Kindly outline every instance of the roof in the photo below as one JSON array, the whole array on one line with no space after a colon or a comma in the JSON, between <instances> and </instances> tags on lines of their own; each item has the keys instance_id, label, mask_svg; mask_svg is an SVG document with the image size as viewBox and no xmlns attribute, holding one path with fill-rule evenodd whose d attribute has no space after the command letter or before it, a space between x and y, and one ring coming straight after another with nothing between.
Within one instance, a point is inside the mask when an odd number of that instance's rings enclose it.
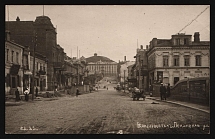
<instances>
[{"instance_id":1,"label":"roof","mask_svg":"<svg viewBox=\"0 0 215 139\"><path fill-rule=\"evenodd\" d=\"M171 40L169 39L157 39L157 46L170 46L171 44Z\"/></svg>"},{"instance_id":2,"label":"roof","mask_svg":"<svg viewBox=\"0 0 215 139\"><path fill-rule=\"evenodd\" d=\"M114 61L108 58L107 57L94 55L95 56L93 56L86 58L86 60L88 63L91 62L96 62L100 61L105 62L114 62Z\"/></svg>"}]
</instances>

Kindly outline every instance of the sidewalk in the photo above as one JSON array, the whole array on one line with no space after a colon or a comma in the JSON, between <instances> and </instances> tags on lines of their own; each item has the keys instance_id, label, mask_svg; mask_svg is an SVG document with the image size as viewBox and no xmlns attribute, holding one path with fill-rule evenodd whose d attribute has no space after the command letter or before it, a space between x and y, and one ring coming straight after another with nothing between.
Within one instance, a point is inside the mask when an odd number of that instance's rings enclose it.
<instances>
[{"instance_id":1,"label":"sidewalk","mask_svg":"<svg viewBox=\"0 0 215 139\"><path fill-rule=\"evenodd\" d=\"M166 101L162 101L163 102L175 104L187 107L198 110L203 112L210 113L210 107L198 104L186 102L174 100L169 99L168 101L168 97ZM161 101L160 98L161 97L149 97L149 96L145 98L158 101Z\"/></svg>"},{"instance_id":2,"label":"sidewalk","mask_svg":"<svg viewBox=\"0 0 215 139\"><path fill-rule=\"evenodd\" d=\"M162 102L175 104L178 105L194 109L198 110L203 112L210 113L210 107L208 106L206 106L198 104L186 102L174 100L170 98L166 98L168 99L166 101L162 101ZM161 101L160 98L161 97L151 97L147 95L146 94L146 99L156 100L157 101ZM130 98L131 96L131 92L130 94L128 90L125 90L125 92ZM124 90L121 90L122 93L124 93Z\"/></svg>"}]
</instances>

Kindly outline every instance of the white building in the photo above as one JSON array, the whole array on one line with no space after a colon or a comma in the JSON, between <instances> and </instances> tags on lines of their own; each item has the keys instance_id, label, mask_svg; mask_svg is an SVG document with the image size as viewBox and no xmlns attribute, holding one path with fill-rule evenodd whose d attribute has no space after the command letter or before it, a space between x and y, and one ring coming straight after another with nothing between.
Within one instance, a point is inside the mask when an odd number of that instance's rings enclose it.
<instances>
[{"instance_id":1,"label":"white building","mask_svg":"<svg viewBox=\"0 0 215 139\"><path fill-rule=\"evenodd\" d=\"M117 63L112 60L108 58L103 56L98 56L95 52L94 56L87 58L86 59L88 66L87 64L87 68L89 71L89 76L90 74L94 74L97 73L95 74L101 73L102 75L107 77L108 76L115 76L116 78L117 74Z\"/></svg>"},{"instance_id":2,"label":"white building","mask_svg":"<svg viewBox=\"0 0 215 139\"><path fill-rule=\"evenodd\" d=\"M22 58L24 46L22 46L13 42L14 41L10 41L10 32L8 31L6 31L5 37L5 95L13 95L15 94L15 90L18 89L22 94L23 90L23 75L22 62Z\"/></svg>"},{"instance_id":3,"label":"white building","mask_svg":"<svg viewBox=\"0 0 215 139\"><path fill-rule=\"evenodd\" d=\"M120 66L120 82L124 82L124 78L126 82L127 81L128 73L128 66L135 64L135 61L126 61L125 63Z\"/></svg>"},{"instance_id":4,"label":"white building","mask_svg":"<svg viewBox=\"0 0 215 139\"><path fill-rule=\"evenodd\" d=\"M188 35L182 34L172 35L172 39L161 39L153 38L151 42L150 41L149 49L147 53L148 60L149 78L149 84L157 82L170 83L170 86L172 86L180 80L185 78L206 77L210 77L210 42L208 41L200 41L200 35L197 31L194 35L194 41L192 41L192 35Z\"/></svg>"}]
</instances>

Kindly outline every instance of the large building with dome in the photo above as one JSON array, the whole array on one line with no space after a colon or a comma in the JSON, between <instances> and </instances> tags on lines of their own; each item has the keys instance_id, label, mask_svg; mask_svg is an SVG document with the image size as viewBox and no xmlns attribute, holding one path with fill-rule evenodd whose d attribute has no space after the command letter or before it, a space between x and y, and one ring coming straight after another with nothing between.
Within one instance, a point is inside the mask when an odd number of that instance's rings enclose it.
<instances>
[{"instance_id":1,"label":"large building with dome","mask_svg":"<svg viewBox=\"0 0 215 139\"><path fill-rule=\"evenodd\" d=\"M106 57L102 56L98 56L97 53L94 53L94 56L93 56L86 58L87 64L87 68L89 72L88 74L90 75L91 74L102 74L104 78L105 77L112 76L117 76L117 62L114 61Z\"/></svg>"}]
</instances>

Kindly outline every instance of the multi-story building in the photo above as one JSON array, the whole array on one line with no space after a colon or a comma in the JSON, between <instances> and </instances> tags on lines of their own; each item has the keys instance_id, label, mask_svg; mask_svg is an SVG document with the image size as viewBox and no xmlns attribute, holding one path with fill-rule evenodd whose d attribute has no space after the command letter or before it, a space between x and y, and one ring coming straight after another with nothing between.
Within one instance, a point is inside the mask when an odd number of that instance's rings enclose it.
<instances>
[{"instance_id":1,"label":"multi-story building","mask_svg":"<svg viewBox=\"0 0 215 139\"><path fill-rule=\"evenodd\" d=\"M108 58L103 56L98 56L95 52L94 56L87 58L86 59L87 64L87 68L89 71L89 75L92 74L96 74L94 73L101 74L102 74L102 75L107 77L108 76L115 76L116 78L117 74L117 63L112 60Z\"/></svg>"},{"instance_id":2,"label":"multi-story building","mask_svg":"<svg viewBox=\"0 0 215 139\"><path fill-rule=\"evenodd\" d=\"M147 54L147 49L143 49L143 48L142 44L140 49L137 49L137 52L135 56L133 57L136 59L135 62L135 66L134 70L135 70L136 74L137 84L136 82L138 89L139 87L141 91L142 90L147 91L148 89L148 67L147 56L146 52Z\"/></svg>"},{"instance_id":3,"label":"multi-story building","mask_svg":"<svg viewBox=\"0 0 215 139\"><path fill-rule=\"evenodd\" d=\"M210 73L210 41L200 41L200 36L199 32L195 32L194 37L194 41L192 41L192 35L188 35L182 34L172 35L171 39L161 39L153 38L149 46L147 54L148 59L149 77L149 84L155 83L157 82L170 83L170 86L172 86L182 79L186 78L205 77L209 77Z\"/></svg>"},{"instance_id":4,"label":"multi-story building","mask_svg":"<svg viewBox=\"0 0 215 139\"><path fill-rule=\"evenodd\" d=\"M124 84L124 78L127 83L128 73L128 66L132 65L136 62L132 61L126 61L125 63L121 65L120 70L120 82L123 82Z\"/></svg>"},{"instance_id":5,"label":"multi-story building","mask_svg":"<svg viewBox=\"0 0 215 139\"><path fill-rule=\"evenodd\" d=\"M5 36L5 94L7 95L12 94L10 95L14 95L16 89L18 89L22 94L23 90L23 70L22 63L23 51L25 47L14 42L10 40L10 32L6 30L5 33L6 33Z\"/></svg>"},{"instance_id":6,"label":"multi-story building","mask_svg":"<svg viewBox=\"0 0 215 139\"><path fill-rule=\"evenodd\" d=\"M46 57L43 55L39 53L35 52L35 67L34 82L34 87L35 85L34 90L37 87L39 91L46 91L47 89L47 64ZM30 72L33 73L33 55L31 52L30 61ZM32 82L32 77L31 79L31 84Z\"/></svg>"},{"instance_id":7,"label":"multi-story building","mask_svg":"<svg viewBox=\"0 0 215 139\"><path fill-rule=\"evenodd\" d=\"M56 40L57 34L56 29L53 25L50 18L46 16L38 16L35 21L20 21L20 17L17 17L16 21L6 21L6 29L10 31L11 33L11 40L12 40L18 44L25 46L30 46L30 52L32 53L35 46L35 51L47 57L47 84L48 90L53 90L55 85L60 86L62 86L61 81L61 76L62 76L61 72L63 68L64 58L63 60L64 54L63 50L57 43L57 38Z\"/></svg>"},{"instance_id":8,"label":"multi-story building","mask_svg":"<svg viewBox=\"0 0 215 139\"><path fill-rule=\"evenodd\" d=\"M127 67L128 69L128 85L129 89L130 87L134 88L132 87L137 87L136 71L134 71L134 69L136 65L134 64L131 65Z\"/></svg>"}]
</instances>

